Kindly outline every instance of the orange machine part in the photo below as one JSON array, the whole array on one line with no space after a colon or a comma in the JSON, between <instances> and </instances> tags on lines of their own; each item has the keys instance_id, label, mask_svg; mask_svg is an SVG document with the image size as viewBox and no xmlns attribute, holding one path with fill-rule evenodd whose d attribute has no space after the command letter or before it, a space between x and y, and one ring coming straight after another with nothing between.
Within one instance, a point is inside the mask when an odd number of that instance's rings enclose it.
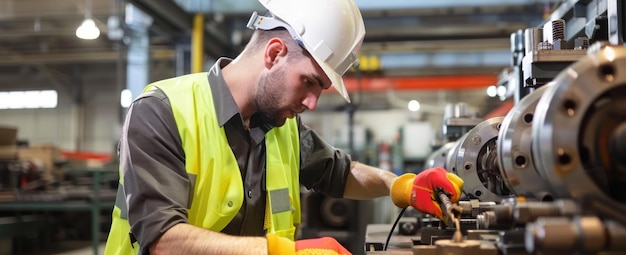
<instances>
[{"instance_id":1,"label":"orange machine part","mask_svg":"<svg viewBox=\"0 0 626 255\"><path fill-rule=\"evenodd\" d=\"M359 78L353 77L344 77L344 83L348 92L363 91L383 91L388 89L401 90L446 90L469 89L485 88L491 85L497 84L497 75L457 75L455 76L424 76L402 77L363 77ZM334 88L329 90L334 92Z\"/></svg>"}]
</instances>

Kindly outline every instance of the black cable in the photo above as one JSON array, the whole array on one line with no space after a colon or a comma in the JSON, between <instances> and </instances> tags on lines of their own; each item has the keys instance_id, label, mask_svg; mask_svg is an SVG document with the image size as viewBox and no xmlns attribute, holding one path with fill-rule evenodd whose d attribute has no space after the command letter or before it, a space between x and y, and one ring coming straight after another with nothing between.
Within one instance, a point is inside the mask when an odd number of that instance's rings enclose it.
<instances>
[{"instance_id":1,"label":"black cable","mask_svg":"<svg viewBox=\"0 0 626 255\"><path fill-rule=\"evenodd\" d=\"M400 219L404 213L406 209L406 207L401 210L392 227L387 238L384 246L383 251L386 251L391 237L394 231L394 230Z\"/></svg>"}]
</instances>

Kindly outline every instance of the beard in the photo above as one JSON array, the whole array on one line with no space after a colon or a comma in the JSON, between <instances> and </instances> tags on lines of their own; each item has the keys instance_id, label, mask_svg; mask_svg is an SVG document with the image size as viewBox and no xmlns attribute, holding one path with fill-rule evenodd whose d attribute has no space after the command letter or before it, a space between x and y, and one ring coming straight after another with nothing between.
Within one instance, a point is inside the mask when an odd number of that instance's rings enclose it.
<instances>
[{"instance_id":1,"label":"beard","mask_svg":"<svg viewBox=\"0 0 626 255\"><path fill-rule=\"evenodd\" d=\"M285 71L283 67L279 67L279 69L274 72L261 77L256 87L256 94L255 101L257 108L257 115L263 122L268 123L276 127L283 126L287 118L281 115L281 110L278 104L285 101L283 92L285 91Z\"/></svg>"}]
</instances>

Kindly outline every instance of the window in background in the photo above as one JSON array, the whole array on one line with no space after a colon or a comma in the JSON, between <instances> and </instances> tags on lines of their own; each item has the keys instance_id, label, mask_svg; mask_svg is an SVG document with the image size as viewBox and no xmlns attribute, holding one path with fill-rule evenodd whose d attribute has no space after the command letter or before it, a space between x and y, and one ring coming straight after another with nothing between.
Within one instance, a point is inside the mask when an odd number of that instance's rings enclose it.
<instances>
[{"instance_id":1,"label":"window in background","mask_svg":"<svg viewBox=\"0 0 626 255\"><path fill-rule=\"evenodd\" d=\"M58 96L57 91L53 90L33 90L29 91L14 91L4 92L0 91L0 109L25 109L48 108L56 108L58 101Z\"/></svg>"},{"instance_id":2,"label":"window in background","mask_svg":"<svg viewBox=\"0 0 626 255\"><path fill-rule=\"evenodd\" d=\"M120 103L123 108L129 108L133 100L132 96L132 92L129 89L125 89L121 91L120 102Z\"/></svg>"}]
</instances>

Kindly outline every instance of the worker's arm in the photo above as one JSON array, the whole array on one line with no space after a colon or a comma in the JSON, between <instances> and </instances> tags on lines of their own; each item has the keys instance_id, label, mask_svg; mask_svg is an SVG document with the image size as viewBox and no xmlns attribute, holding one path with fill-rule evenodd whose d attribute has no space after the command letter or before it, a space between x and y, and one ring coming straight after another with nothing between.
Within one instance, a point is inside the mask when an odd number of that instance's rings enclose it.
<instances>
[{"instance_id":1,"label":"worker's arm","mask_svg":"<svg viewBox=\"0 0 626 255\"><path fill-rule=\"evenodd\" d=\"M122 172L125 205L121 214L126 216L131 227L130 233L114 233L118 235L131 235L131 240L136 239L140 246L140 254L146 254L150 244L154 243L165 231L180 223L188 223L186 210L190 205L189 197L191 186L189 178L185 170L184 153L174 118L166 98L157 90L142 94L133 104L127 115L120 144L120 165Z\"/></svg>"},{"instance_id":2,"label":"worker's arm","mask_svg":"<svg viewBox=\"0 0 626 255\"><path fill-rule=\"evenodd\" d=\"M352 161L350 155L345 152L334 147L328 143L318 134L314 130L303 124L299 116L297 118L299 125L301 159L300 182L303 185L309 190L322 193L330 197L339 198L343 197L346 183L349 173L350 166Z\"/></svg>"},{"instance_id":3,"label":"worker's arm","mask_svg":"<svg viewBox=\"0 0 626 255\"><path fill-rule=\"evenodd\" d=\"M200 228L187 223L187 208L189 207L190 181L185 171L184 154L174 120L165 97L158 91L152 91L136 101L130 111L122 141L120 155L124 177L126 200L128 204L128 216L133 236L138 240L143 255L149 250L151 254L267 254L267 240L263 237L236 237Z\"/></svg>"},{"instance_id":4,"label":"worker's arm","mask_svg":"<svg viewBox=\"0 0 626 255\"><path fill-rule=\"evenodd\" d=\"M154 255L167 254L238 254L255 255L259 254L276 255L286 255L307 254L316 255L327 254L350 255L350 252L346 249L335 239L331 237L325 237L299 240L295 242L289 239L272 234L267 234L266 237L242 237L232 236L199 228L188 224L177 224L166 232L161 238L150 247L150 254Z\"/></svg>"},{"instance_id":5,"label":"worker's arm","mask_svg":"<svg viewBox=\"0 0 626 255\"><path fill-rule=\"evenodd\" d=\"M389 195L391 186L393 182L397 177L396 175L389 171L367 165L357 162L352 162L345 187L344 196L345 198L356 199L369 199Z\"/></svg>"},{"instance_id":6,"label":"worker's arm","mask_svg":"<svg viewBox=\"0 0 626 255\"><path fill-rule=\"evenodd\" d=\"M154 255L165 254L263 254L268 254L267 241L265 237L246 237L232 236L204 229L188 224L177 224L165 232L150 248L150 254Z\"/></svg>"},{"instance_id":7,"label":"worker's arm","mask_svg":"<svg viewBox=\"0 0 626 255\"><path fill-rule=\"evenodd\" d=\"M331 197L341 198L342 197L353 199L366 199L390 195L389 191L392 183L397 176L389 171L359 163L351 160L351 156L344 151L336 148L329 144L318 134L313 130L302 123L298 116L301 150L301 162L300 181L306 188L314 191L323 193Z\"/></svg>"}]
</instances>

